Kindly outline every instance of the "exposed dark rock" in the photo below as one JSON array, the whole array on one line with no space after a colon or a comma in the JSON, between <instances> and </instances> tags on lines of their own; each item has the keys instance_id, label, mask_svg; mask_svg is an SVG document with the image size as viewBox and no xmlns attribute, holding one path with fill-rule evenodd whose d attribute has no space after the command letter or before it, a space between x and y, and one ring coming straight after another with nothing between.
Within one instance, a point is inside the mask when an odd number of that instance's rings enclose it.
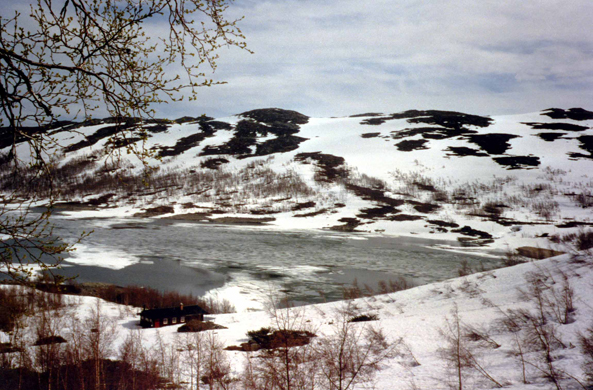
<instances>
[{"instance_id":1,"label":"exposed dark rock","mask_svg":"<svg viewBox=\"0 0 593 390\"><path fill-rule=\"evenodd\" d=\"M474 237L478 237L484 239L491 239L492 235L486 232L477 230L472 228L471 227L466 225L467 226L461 227L463 228L455 229L451 230L452 232L459 233L463 235Z\"/></svg>"},{"instance_id":2,"label":"exposed dark rock","mask_svg":"<svg viewBox=\"0 0 593 390\"><path fill-rule=\"evenodd\" d=\"M414 221L423 219L423 217L418 215L402 214L396 214L398 215L389 216L386 220L393 221Z\"/></svg>"},{"instance_id":3,"label":"exposed dark rock","mask_svg":"<svg viewBox=\"0 0 593 390\"><path fill-rule=\"evenodd\" d=\"M172 120L176 123L181 124L191 122L195 122L199 120L199 118L197 118L189 116L185 116Z\"/></svg>"},{"instance_id":4,"label":"exposed dark rock","mask_svg":"<svg viewBox=\"0 0 593 390\"><path fill-rule=\"evenodd\" d=\"M556 225L554 225L558 228L571 228L585 226L593 226L593 222L577 221L569 221L564 223Z\"/></svg>"},{"instance_id":5,"label":"exposed dark rock","mask_svg":"<svg viewBox=\"0 0 593 390\"><path fill-rule=\"evenodd\" d=\"M377 137L382 133L378 132L373 132L371 133L365 133L361 134L361 137L364 138L375 138Z\"/></svg>"},{"instance_id":6,"label":"exposed dark rock","mask_svg":"<svg viewBox=\"0 0 593 390\"><path fill-rule=\"evenodd\" d=\"M267 108L265 109L257 109L241 113L240 116L247 117L263 123L271 124L278 122L300 124L304 124L308 123L309 117L295 111L287 110L276 108Z\"/></svg>"},{"instance_id":7,"label":"exposed dark rock","mask_svg":"<svg viewBox=\"0 0 593 390\"><path fill-rule=\"evenodd\" d=\"M96 206L106 204L114 197L117 195L114 193L109 193L98 197L88 199L87 204Z\"/></svg>"},{"instance_id":8,"label":"exposed dark rock","mask_svg":"<svg viewBox=\"0 0 593 390\"><path fill-rule=\"evenodd\" d=\"M465 126L471 125L481 127L486 127L490 125L492 121L490 118L456 112L432 110L423 111L419 110L409 110L404 112L381 117L370 118L362 121L361 124L372 125L379 125L389 120L402 119L408 119L408 123L424 123L432 125L439 125L451 129L460 129Z\"/></svg>"},{"instance_id":9,"label":"exposed dark rock","mask_svg":"<svg viewBox=\"0 0 593 390\"><path fill-rule=\"evenodd\" d=\"M193 134L186 137L179 138L176 143L174 147L162 147L159 153L161 157L177 156L192 148L199 146L200 142L204 140L208 135L202 131L203 132Z\"/></svg>"},{"instance_id":10,"label":"exposed dark rock","mask_svg":"<svg viewBox=\"0 0 593 390\"><path fill-rule=\"evenodd\" d=\"M282 211L268 208L263 208L259 209L251 210L249 213L253 215L267 215L278 214Z\"/></svg>"},{"instance_id":11,"label":"exposed dark rock","mask_svg":"<svg viewBox=\"0 0 593 390\"><path fill-rule=\"evenodd\" d=\"M121 148L126 147L135 143L142 140L144 138L140 137L125 137L127 138L122 138L114 139L111 143L114 149L115 148Z\"/></svg>"},{"instance_id":12,"label":"exposed dark rock","mask_svg":"<svg viewBox=\"0 0 593 390\"><path fill-rule=\"evenodd\" d=\"M571 108L567 110L562 109L558 108L550 108L542 112L542 115L546 115L554 119L570 119L580 121L585 120L589 120L593 119L593 112L586 110L582 108Z\"/></svg>"},{"instance_id":13,"label":"exposed dark rock","mask_svg":"<svg viewBox=\"0 0 593 390\"><path fill-rule=\"evenodd\" d=\"M308 139L292 135L299 132L299 128L298 124L290 122L281 122L277 121L264 124L251 119L241 120L235 127L235 133L232 139L220 146L209 146L202 151L201 155L214 155L223 154L236 155L240 158L250 157L254 155L260 156L291 151L297 149L300 143ZM276 135L278 138L267 140L260 144L256 144L258 136L266 137L270 133ZM252 117L261 117L257 114L253 114ZM298 123L302 123L301 119Z\"/></svg>"},{"instance_id":14,"label":"exposed dark rock","mask_svg":"<svg viewBox=\"0 0 593 390\"><path fill-rule=\"evenodd\" d=\"M552 142L556 140L557 139L559 139L568 134L569 133L538 133L537 136L538 136L545 141Z\"/></svg>"},{"instance_id":15,"label":"exposed dark rock","mask_svg":"<svg viewBox=\"0 0 593 390\"><path fill-rule=\"evenodd\" d=\"M170 126L170 124L158 124L154 125L148 126L143 126L143 129L150 133L154 134L159 133L166 132Z\"/></svg>"},{"instance_id":16,"label":"exposed dark rock","mask_svg":"<svg viewBox=\"0 0 593 390\"><path fill-rule=\"evenodd\" d=\"M428 141L424 139L420 140L405 140L400 142L394 145L399 149L397 150L408 152L416 150L423 150L428 149L425 145Z\"/></svg>"},{"instance_id":17,"label":"exposed dark rock","mask_svg":"<svg viewBox=\"0 0 593 390\"><path fill-rule=\"evenodd\" d=\"M305 138L296 136L289 135L287 136L281 136L277 138L268 140L262 143L257 145L255 155L262 156L271 154L276 153L282 153L298 149L299 144L309 139Z\"/></svg>"},{"instance_id":18,"label":"exposed dark rock","mask_svg":"<svg viewBox=\"0 0 593 390\"><path fill-rule=\"evenodd\" d=\"M327 208L323 208L316 211L302 214L296 214L292 216L295 217L300 218L307 217L311 217L327 213L329 211Z\"/></svg>"},{"instance_id":19,"label":"exposed dark rock","mask_svg":"<svg viewBox=\"0 0 593 390\"><path fill-rule=\"evenodd\" d=\"M423 123L435 125L440 125L447 128L458 129L468 125L482 127L488 127L492 122L491 118L468 114L456 112L429 110L427 111L418 111L419 114L417 118L409 119L408 122L413 123ZM414 112L414 110L406 112Z\"/></svg>"},{"instance_id":20,"label":"exposed dark rock","mask_svg":"<svg viewBox=\"0 0 593 390\"><path fill-rule=\"evenodd\" d=\"M578 139L580 143L579 147L589 153L588 155L580 153L571 153L568 155L572 158L582 158L593 159L593 135L583 135L576 138Z\"/></svg>"},{"instance_id":21,"label":"exposed dark rock","mask_svg":"<svg viewBox=\"0 0 593 390\"><path fill-rule=\"evenodd\" d=\"M509 140L520 137L519 136L510 134L474 134L467 136L469 142L476 144L484 151L489 154L504 154L510 147Z\"/></svg>"},{"instance_id":22,"label":"exposed dark rock","mask_svg":"<svg viewBox=\"0 0 593 390\"><path fill-rule=\"evenodd\" d=\"M316 203L312 201L307 201L309 202L298 203L294 205L291 209L293 211L298 211L307 208L315 207L316 205Z\"/></svg>"},{"instance_id":23,"label":"exposed dark rock","mask_svg":"<svg viewBox=\"0 0 593 390\"><path fill-rule=\"evenodd\" d=\"M407 200L406 203L413 205L413 208L417 211L421 213L432 213L440 208L441 206L437 204L429 203L425 203L411 200Z\"/></svg>"},{"instance_id":24,"label":"exposed dark rock","mask_svg":"<svg viewBox=\"0 0 593 390\"><path fill-rule=\"evenodd\" d=\"M439 226L441 227L458 228L459 226L457 223L453 222L448 222L440 220L427 220L427 222L433 225Z\"/></svg>"},{"instance_id":25,"label":"exposed dark rock","mask_svg":"<svg viewBox=\"0 0 593 390\"><path fill-rule=\"evenodd\" d=\"M210 131L214 131L209 129L220 130L230 130L232 129L232 125L228 123L220 121L216 121L212 120L214 121L201 122L201 126L202 128L205 132Z\"/></svg>"},{"instance_id":26,"label":"exposed dark rock","mask_svg":"<svg viewBox=\"0 0 593 390\"><path fill-rule=\"evenodd\" d=\"M433 127L423 127L421 128L413 128L405 129L398 131L392 131L391 135L393 139L400 139L415 136L419 134L426 139L444 139L451 138L467 134L474 134L478 131L467 129L463 127L459 128Z\"/></svg>"},{"instance_id":27,"label":"exposed dark rock","mask_svg":"<svg viewBox=\"0 0 593 390\"><path fill-rule=\"evenodd\" d=\"M380 125L391 119L392 118L386 117L375 117L377 118L372 118L366 119L361 122L361 124L366 125Z\"/></svg>"},{"instance_id":28,"label":"exposed dark rock","mask_svg":"<svg viewBox=\"0 0 593 390\"><path fill-rule=\"evenodd\" d=\"M509 170L518 169L527 169L534 168L540 165L540 161L539 157L533 156L510 156L506 157L497 157L493 158L494 161L503 166L507 166Z\"/></svg>"},{"instance_id":29,"label":"exposed dark rock","mask_svg":"<svg viewBox=\"0 0 593 390\"><path fill-rule=\"evenodd\" d=\"M536 130L553 130L574 131L578 132L583 131L589 129L588 127L567 123L546 123L526 122L522 123L529 126Z\"/></svg>"},{"instance_id":30,"label":"exposed dark rock","mask_svg":"<svg viewBox=\"0 0 593 390\"><path fill-rule=\"evenodd\" d=\"M137 125L135 121L130 120L125 123L117 125L111 126L106 126L99 129L94 133L86 137L86 139L70 145L64 148L64 151L67 153L75 151L91 146L95 144L102 139L107 138L113 136L119 132L129 129Z\"/></svg>"},{"instance_id":31,"label":"exposed dark rock","mask_svg":"<svg viewBox=\"0 0 593 390\"><path fill-rule=\"evenodd\" d=\"M465 156L488 157L490 155L489 154L482 152L479 151L479 150L467 147L449 147L447 150L451 151L453 153L447 153L447 155L452 156L462 157Z\"/></svg>"}]
</instances>

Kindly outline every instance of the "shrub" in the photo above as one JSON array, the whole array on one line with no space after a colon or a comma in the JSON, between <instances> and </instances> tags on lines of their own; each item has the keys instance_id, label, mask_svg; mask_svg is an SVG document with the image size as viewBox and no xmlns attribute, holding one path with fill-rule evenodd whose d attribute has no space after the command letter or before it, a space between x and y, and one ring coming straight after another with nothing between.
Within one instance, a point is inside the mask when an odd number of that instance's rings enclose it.
<instances>
[{"instance_id":1,"label":"shrub","mask_svg":"<svg viewBox=\"0 0 593 390\"><path fill-rule=\"evenodd\" d=\"M586 330L586 333L579 334L579 346L584 359L583 368L584 372L587 377L587 381L589 385L593 386L593 325Z\"/></svg>"},{"instance_id":2,"label":"shrub","mask_svg":"<svg viewBox=\"0 0 593 390\"><path fill-rule=\"evenodd\" d=\"M350 319L348 322L360 322L375 321L379 319L379 317L375 314L361 314L363 315L358 315Z\"/></svg>"}]
</instances>

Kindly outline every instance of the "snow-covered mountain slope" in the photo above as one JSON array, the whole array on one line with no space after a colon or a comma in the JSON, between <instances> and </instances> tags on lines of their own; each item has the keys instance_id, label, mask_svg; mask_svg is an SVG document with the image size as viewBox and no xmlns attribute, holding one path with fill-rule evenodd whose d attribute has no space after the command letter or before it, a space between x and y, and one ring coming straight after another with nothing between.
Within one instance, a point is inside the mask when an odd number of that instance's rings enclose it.
<instances>
[{"instance_id":1,"label":"snow-covered mountain slope","mask_svg":"<svg viewBox=\"0 0 593 390\"><path fill-rule=\"evenodd\" d=\"M593 113L582 109L550 109L537 113L492 118L453 112L412 110L394 114L370 113L341 118L310 118L297 112L278 109L260 109L246 112L231 118L180 118L176 121L160 120L139 124L133 121L97 120L81 124L69 124L49 132L55 143L50 149L58 165L55 176L61 190L62 209L102 214L169 217L207 222L267 224L267 228L328 229L430 237L463 241L467 245L488 245L495 248L548 245L547 236L569 232L592 223L593 183L589 173L593 160ZM155 168L146 185L143 163L129 149L150 151L144 162ZM31 153L24 142L17 147L21 157ZM125 137L109 138L122 128L126 128ZM2 145L8 150L7 140L2 139Z\"/></svg>"}]
</instances>

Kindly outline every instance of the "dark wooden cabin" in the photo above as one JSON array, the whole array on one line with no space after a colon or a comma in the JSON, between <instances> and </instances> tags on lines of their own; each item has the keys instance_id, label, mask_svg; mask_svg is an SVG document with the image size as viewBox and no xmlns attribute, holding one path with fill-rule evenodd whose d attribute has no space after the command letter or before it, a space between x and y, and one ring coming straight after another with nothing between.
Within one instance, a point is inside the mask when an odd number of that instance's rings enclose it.
<instances>
[{"instance_id":1,"label":"dark wooden cabin","mask_svg":"<svg viewBox=\"0 0 593 390\"><path fill-rule=\"evenodd\" d=\"M140 325L144 328L156 328L164 326L180 324L181 323L185 323L195 319L202 321L204 320L204 314L209 314L198 305L184 306L182 303L180 306L167 308L144 309L140 314Z\"/></svg>"}]
</instances>

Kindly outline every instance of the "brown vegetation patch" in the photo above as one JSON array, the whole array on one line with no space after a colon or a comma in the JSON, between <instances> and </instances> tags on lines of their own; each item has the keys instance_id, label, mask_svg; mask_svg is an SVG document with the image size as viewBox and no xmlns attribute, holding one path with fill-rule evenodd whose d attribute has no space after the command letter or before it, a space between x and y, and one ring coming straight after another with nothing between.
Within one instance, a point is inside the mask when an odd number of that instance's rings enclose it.
<instances>
[{"instance_id":1,"label":"brown vegetation patch","mask_svg":"<svg viewBox=\"0 0 593 390\"><path fill-rule=\"evenodd\" d=\"M534 247L528 246L524 246L516 249L517 253L522 256L534 259L544 259L557 256L564 254L564 252L557 251L549 249Z\"/></svg>"},{"instance_id":2,"label":"brown vegetation patch","mask_svg":"<svg viewBox=\"0 0 593 390\"><path fill-rule=\"evenodd\" d=\"M347 218L342 218L337 221L345 223L342 225L338 225L329 227L328 229L334 231L350 232L354 232L357 226L358 227L361 223L360 219L355 218L351 218L345 217Z\"/></svg>"},{"instance_id":3,"label":"brown vegetation patch","mask_svg":"<svg viewBox=\"0 0 593 390\"><path fill-rule=\"evenodd\" d=\"M209 330L222 329L228 329L228 328L210 321L200 321L195 319L190 321L184 325L178 328L177 332L200 332Z\"/></svg>"},{"instance_id":4,"label":"brown vegetation patch","mask_svg":"<svg viewBox=\"0 0 593 390\"><path fill-rule=\"evenodd\" d=\"M143 212L139 212L134 214L133 217L152 217L173 213L175 209L171 206L157 206L155 207L144 209L144 211Z\"/></svg>"}]
</instances>

